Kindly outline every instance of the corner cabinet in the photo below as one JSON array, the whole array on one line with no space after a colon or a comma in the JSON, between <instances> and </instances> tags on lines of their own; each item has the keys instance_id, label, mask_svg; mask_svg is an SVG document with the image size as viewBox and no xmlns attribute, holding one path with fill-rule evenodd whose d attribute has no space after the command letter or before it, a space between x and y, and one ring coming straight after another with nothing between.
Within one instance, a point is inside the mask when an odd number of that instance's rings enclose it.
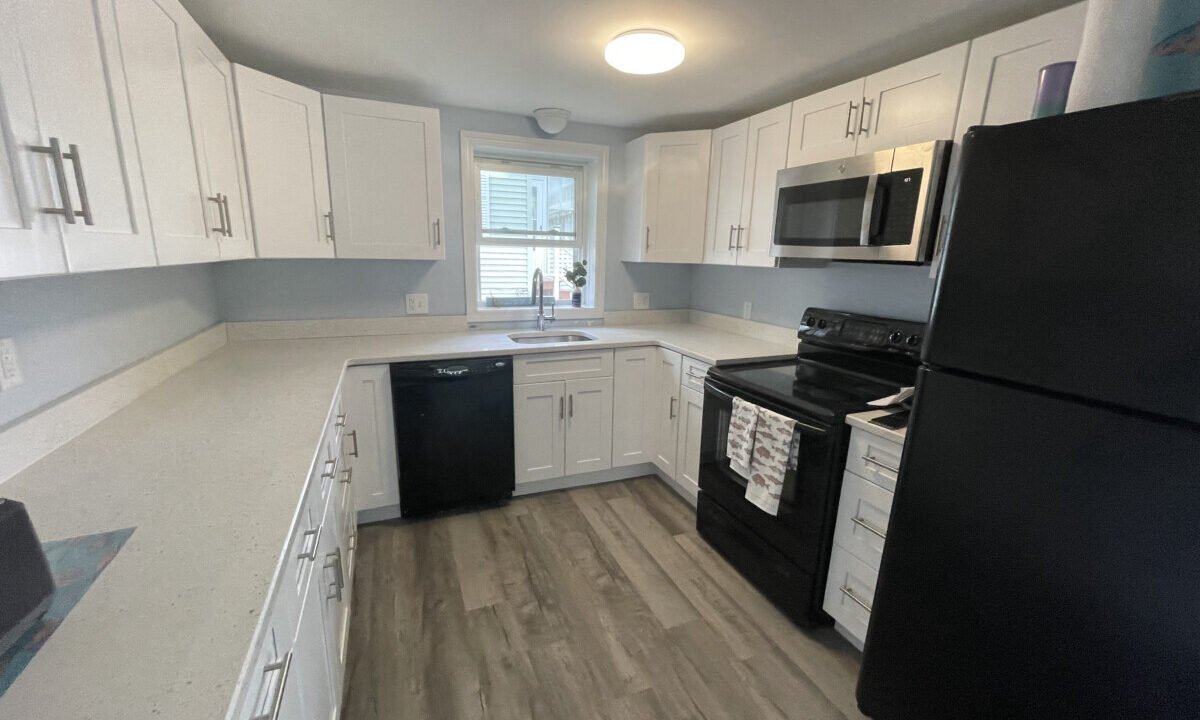
<instances>
[{"instance_id":1,"label":"corner cabinet","mask_svg":"<svg viewBox=\"0 0 1200 720\"><path fill-rule=\"evenodd\" d=\"M627 192L624 261L680 263L700 263L704 255L705 218L712 133L708 130L649 134L630 142L626 147Z\"/></svg>"},{"instance_id":2,"label":"corner cabinet","mask_svg":"<svg viewBox=\"0 0 1200 720\"><path fill-rule=\"evenodd\" d=\"M265 258L331 258L335 256L321 97L318 92L240 65L234 65L234 75L244 149L253 228L258 256Z\"/></svg>"},{"instance_id":3,"label":"corner cabinet","mask_svg":"<svg viewBox=\"0 0 1200 720\"><path fill-rule=\"evenodd\" d=\"M714 130L712 134L712 153L709 176L704 258L706 264L774 267L775 261L770 253L773 234L776 197L776 173L786 166L792 106L788 104Z\"/></svg>"},{"instance_id":4,"label":"corner cabinet","mask_svg":"<svg viewBox=\"0 0 1200 720\"><path fill-rule=\"evenodd\" d=\"M345 440L346 452L352 459L354 501L356 508L365 521L375 521L400 516L400 496L396 444L389 364L347 367L343 384L344 410L352 425Z\"/></svg>"},{"instance_id":5,"label":"corner cabinet","mask_svg":"<svg viewBox=\"0 0 1200 720\"><path fill-rule=\"evenodd\" d=\"M336 251L338 258L414 259L435 260L445 259L440 119L437 109L326 95L323 99Z\"/></svg>"}]
</instances>

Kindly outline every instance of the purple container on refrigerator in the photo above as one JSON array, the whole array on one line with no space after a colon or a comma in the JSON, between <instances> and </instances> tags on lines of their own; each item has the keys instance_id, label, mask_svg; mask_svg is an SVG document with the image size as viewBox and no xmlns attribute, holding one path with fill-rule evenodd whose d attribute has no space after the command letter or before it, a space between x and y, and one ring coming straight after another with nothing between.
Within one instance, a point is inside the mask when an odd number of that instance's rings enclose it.
<instances>
[{"instance_id":1,"label":"purple container on refrigerator","mask_svg":"<svg viewBox=\"0 0 1200 720\"><path fill-rule=\"evenodd\" d=\"M1200 710L1200 338L1200 94L1133 103L1004 126L973 128L965 138L960 181L882 561L858 688L860 709L873 718L1198 717Z\"/></svg>"}]
</instances>

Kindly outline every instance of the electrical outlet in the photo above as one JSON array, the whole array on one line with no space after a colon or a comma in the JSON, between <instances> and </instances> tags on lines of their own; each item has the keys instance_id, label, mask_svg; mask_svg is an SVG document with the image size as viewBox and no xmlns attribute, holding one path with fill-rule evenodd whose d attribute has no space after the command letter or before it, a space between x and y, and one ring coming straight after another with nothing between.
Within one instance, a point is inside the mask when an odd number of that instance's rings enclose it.
<instances>
[{"instance_id":1,"label":"electrical outlet","mask_svg":"<svg viewBox=\"0 0 1200 720\"><path fill-rule=\"evenodd\" d=\"M0 390L7 390L23 383L23 376L20 369L15 343L12 338L2 338L0 342Z\"/></svg>"},{"instance_id":2,"label":"electrical outlet","mask_svg":"<svg viewBox=\"0 0 1200 720\"><path fill-rule=\"evenodd\" d=\"M742 318L745 320L750 320L752 313L752 303L748 301L743 303Z\"/></svg>"},{"instance_id":3,"label":"electrical outlet","mask_svg":"<svg viewBox=\"0 0 1200 720\"><path fill-rule=\"evenodd\" d=\"M428 314L429 310L428 294L406 294L406 314L412 315L423 314Z\"/></svg>"},{"instance_id":4,"label":"electrical outlet","mask_svg":"<svg viewBox=\"0 0 1200 720\"><path fill-rule=\"evenodd\" d=\"M635 292L633 296L633 308L636 310L646 310L650 308L650 293L644 292Z\"/></svg>"}]
</instances>

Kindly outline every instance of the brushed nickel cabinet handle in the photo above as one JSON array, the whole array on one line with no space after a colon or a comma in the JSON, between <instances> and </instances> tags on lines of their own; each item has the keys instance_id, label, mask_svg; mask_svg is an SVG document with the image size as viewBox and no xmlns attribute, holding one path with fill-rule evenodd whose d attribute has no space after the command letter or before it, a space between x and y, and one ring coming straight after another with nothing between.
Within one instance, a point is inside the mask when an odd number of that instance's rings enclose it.
<instances>
[{"instance_id":1,"label":"brushed nickel cabinet handle","mask_svg":"<svg viewBox=\"0 0 1200 720\"><path fill-rule=\"evenodd\" d=\"M852 590L847 586L841 586L839 589L842 594L869 613L872 611L871 605L861 598Z\"/></svg>"},{"instance_id":2,"label":"brushed nickel cabinet handle","mask_svg":"<svg viewBox=\"0 0 1200 720\"><path fill-rule=\"evenodd\" d=\"M869 454L865 454L860 457L864 461L895 473L899 473L899 468L882 462Z\"/></svg>"},{"instance_id":3,"label":"brushed nickel cabinet handle","mask_svg":"<svg viewBox=\"0 0 1200 720\"><path fill-rule=\"evenodd\" d=\"M648 253L650 249L650 226L646 225L645 244L645 249Z\"/></svg>"},{"instance_id":4,"label":"brushed nickel cabinet handle","mask_svg":"<svg viewBox=\"0 0 1200 720\"><path fill-rule=\"evenodd\" d=\"M669 415L669 419L674 419L676 416L676 412L675 408L677 399L675 397L671 397L670 400Z\"/></svg>"},{"instance_id":5,"label":"brushed nickel cabinet handle","mask_svg":"<svg viewBox=\"0 0 1200 720\"><path fill-rule=\"evenodd\" d=\"M733 251L734 247L734 242L735 226L731 224L727 246L727 250Z\"/></svg>"},{"instance_id":6,"label":"brushed nickel cabinet handle","mask_svg":"<svg viewBox=\"0 0 1200 720\"><path fill-rule=\"evenodd\" d=\"M867 134L870 128L871 118L871 109L873 105L873 101L864 99L862 105L859 127L859 134Z\"/></svg>"},{"instance_id":7,"label":"brushed nickel cabinet handle","mask_svg":"<svg viewBox=\"0 0 1200 720\"><path fill-rule=\"evenodd\" d=\"M433 227L434 232L433 234L434 246L437 247L442 244L441 233L440 218L434 220Z\"/></svg>"},{"instance_id":8,"label":"brushed nickel cabinet handle","mask_svg":"<svg viewBox=\"0 0 1200 720\"><path fill-rule=\"evenodd\" d=\"M68 153L63 154L63 158L72 161L81 210L78 214L83 217L85 225L91 226L95 225L88 197L85 178L83 172L81 155L77 145L70 144Z\"/></svg>"},{"instance_id":9,"label":"brushed nickel cabinet handle","mask_svg":"<svg viewBox=\"0 0 1200 720\"><path fill-rule=\"evenodd\" d=\"M49 155L54 169L55 180L62 204L62 208L48 207L39 208L41 212L48 214L62 215L67 224L76 224L76 217L79 213L73 209L65 170L64 159L59 139L55 137L50 137L48 146L29 146L28 151Z\"/></svg>"},{"instance_id":10,"label":"brushed nickel cabinet handle","mask_svg":"<svg viewBox=\"0 0 1200 720\"><path fill-rule=\"evenodd\" d=\"M297 559L302 560L315 560L318 544L319 544L322 526L318 526L317 528L304 531L302 536L305 541L310 537L314 538L311 548L306 550L302 548L301 552L297 555Z\"/></svg>"},{"instance_id":11,"label":"brushed nickel cabinet handle","mask_svg":"<svg viewBox=\"0 0 1200 720\"><path fill-rule=\"evenodd\" d=\"M341 413L336 416L335 423L335 427L339 428L346 427L346 422L347 416L345 413Z\"/></svg>"},{"instance_id":12,"label":"brushed nickel cabinet handle","mask_svg":"<svg viewBox=\"0 0 1200 720\"><path fill-rule=\"evenodd\" d=\"M326 221L327 229L325 238L328 242L333 243L335 242L335 232L333 212L330 211L324 214Z\"/></svg>"},{"instance_id":13,"label":"brushed nickel cabinet handle","mask_svg":"<svg viewBox=\"0 0 1200 720\"><path fill-rule=\"evenodd\" d=\"M559 418L561 422L565 418L565 399L562 397L560 397L559 410Z\"/></svg>"},{"instance_id":14,"label":"brushed nickel cabinet handle","mask_svg":"<svg viewBox=\"0 0 1200 720\"><path fill-rule=\"evenodd\" d=\"M225 237L233 237L231 214L229 208L229 199L227 195L221 194L221 204L224 215Z\"/></svg>"},{"instance_id":15,"label":"brushed nickel cabinet handle","mask_svg":"<svg viewBox=\"0 0 1200 720\"><path fill-rule=\"evenodd\" d=\"M568 418L573 418L573 393L568 396Z\"/></svg>"},{"instance_id":16,"label":"brushed nickel cabinet handle","mask_svg":"<svg viewBox=\"0 0 1200 720\"><path fill-rule=\"evenodd\" d=\"M324 464L324 469L321 475L321 479L332 479L336 472L336 459L327 459Z\"/></svg>"},{"instance_id":17,"label":"brushed nickel cabinet handle","mask_svg":"<svg viewBox=\"0 0 1200 720\"><path fill-rule=\"evenodd\" d=\"M353 450L348 452L349 455L356 458L359 457L359 448L357 436L357 430L353 430L346 434L347 437L353 440Z\"/></svg>"},{"instance_id":18,"label":"brushed nickel cabinet handle","mask_svg":"<svg viewBox=\"0 0 1200 720\"><path fill-rule=\"evenodd\" d=\"M352 475L353 467L343 469L343 476L339 483L343 484L352 484Z\"/></svg>"},{"instance_id":19,"label":"brushed nickel cabinet handle","mask_svg":"<svg viewBox=\"0 0 1200 720\"><path fill-rule=\"evenodd\" d=\"M335 551L326 554L324 568L329 569L331 568L335 570L335 582L329 584L333 591L332 594L326 595L326 599L335 599L339 602L343 601L344 575L341 557L341 550L339 546Z\"/></svg>"},{"instance_id":20,"label":"brushed nickel cabinet handle","mask_svg":"<svg viewBox=\"0 0 1200 720\"><path fill-rule=\"evenodd\" d=\"M854 137L855 133L852 129L852 120L854 116L854 111L860 107L855 102L850 102L849 105L846 124L845 137Z\"/></svg>"},{"instance_id":21,"label":"brushed nickel cabinet handle","mask_svg":"<svg viewBox=\"0 0 1200 720\"><path fill-rule=\"evenodd\" d=\"M289 651L282 660L267 664L263 669L263 674L267 675L277 671L281 671L280 681L272 702L270 712L254 716L249 720L278 720L280 714L285 687L289 676L293 652Z\"/></svg>"},{"instance_id":22,"label":"brushed nickel cabinet handle","mask_svg":"<svg viewBox=\"0 0 1200 720\"><path fill-rule=\"evenodd\" d=\"M736 238L735 249L742 250L742 245L741 241L744 227L739 225L737 228L737 233Z\"/></svg>"},{"instance_id":23,"label":"brushed nickel cabinet handle","mask_svg":"<svg viewBox=\"0 0 1200 720\"><path fill-rule=\"evenodd\" d=\"M854 515L851 519L852 523L875 535L881 539L886 539L886 533L862 518Z\"/></svg>"},{"instance_id":24,"label":"brushed nickel cabinet handle","mask_svg":"<svg viewBox=\"0 0 1200 720\"><path fill-rule=\"evenodd\" d=\"M207 201L214 203L217 209L219 225L218 227L210 227L210 231L218 233L223 236L228 236L226 225L226 217L222 202L223 195L219 193L215 195L206 197Z\"/></svg>"}]
</instances>

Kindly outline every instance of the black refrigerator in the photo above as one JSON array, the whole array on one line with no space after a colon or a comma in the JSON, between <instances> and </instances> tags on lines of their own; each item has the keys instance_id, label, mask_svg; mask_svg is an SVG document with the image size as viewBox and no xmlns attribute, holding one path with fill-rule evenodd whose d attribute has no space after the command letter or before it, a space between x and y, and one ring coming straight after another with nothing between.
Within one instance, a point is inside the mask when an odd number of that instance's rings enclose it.
<instances>
[{"instance_id":1,"label":"black refrigerator","mask_svg":"<svg viewBox=\"0 0 1200 720\"><path fill-rule=\"evenodd\" d=\"M859 707L872 718L1200 718L1200 93L1116 106L1005 126L973 128L963 142L963 165L881 567L858 687Z\"/></svg>"}]
</instances>

